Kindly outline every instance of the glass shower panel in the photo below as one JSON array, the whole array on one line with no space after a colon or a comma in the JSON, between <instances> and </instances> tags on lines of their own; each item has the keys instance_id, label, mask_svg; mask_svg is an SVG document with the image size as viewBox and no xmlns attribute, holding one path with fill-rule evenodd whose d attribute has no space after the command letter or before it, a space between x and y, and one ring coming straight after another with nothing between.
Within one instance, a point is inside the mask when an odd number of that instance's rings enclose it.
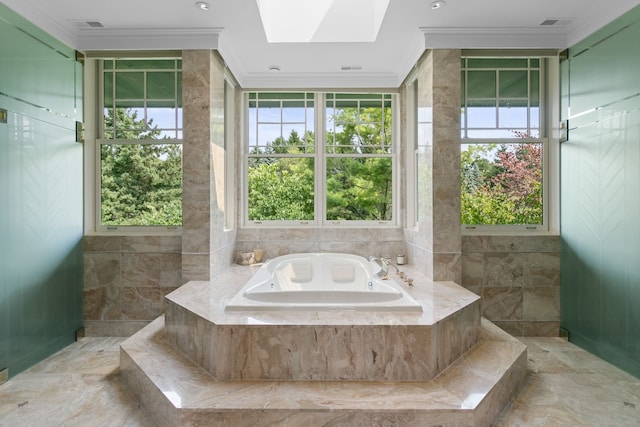
<instances>
[{"instance_id":1,"label":"glass shower panel","mask_svg":"<svg viewBox=\"0 0 640 427\"><path fill-rule=\"evenodd\" d=\"M0 274L0 369L8 368L11 377L74 341L76 330L82 326L82 248L83 222L82 145L75 142L75 121L82 121L82 65L75 61L75 52L0 4L0 38L12 42L0 44L0 107L8 112L7 124L0 123Z\"/></svg>"},{"instance_id":2,"label":"glass shower panel","mask_svg":"<svg viewBox=\"0 0 640 427\"><path fill-rule=\"evenodd\" d=\"M9 289L7 285L8 271L8 258L10 251L7 238L2 238L0 241L0 370L9 366L9 335L10 329L8 320L9 300ZM7 124L0 123L0 206L7 206L8 200L7 201L8 159L8 137ZM7 210L0 208L0 235L7 236L8 229ZM3 96L0 96L0 106L2 103Z\"/></svg>"},{"instance_id":3,"label":"glass shower panel","mask_svg":"<svg viewBox=\"0 0 640 427\"><path fill-rule=\"evenodd\" d=\"M637 83L637 70L640 65L640 49L636 41L640 38L640 6L636 8L576 46L569 49L569 58L563 65L563 110L572 112L569 118L569 140L561 145L561 225L563 242L561 264L561 306L562 326L569 331L570 340L614 364L640 377L640 336L637 331L640 324L640 199L640 95Z\"/></svg>"}]
</instances>

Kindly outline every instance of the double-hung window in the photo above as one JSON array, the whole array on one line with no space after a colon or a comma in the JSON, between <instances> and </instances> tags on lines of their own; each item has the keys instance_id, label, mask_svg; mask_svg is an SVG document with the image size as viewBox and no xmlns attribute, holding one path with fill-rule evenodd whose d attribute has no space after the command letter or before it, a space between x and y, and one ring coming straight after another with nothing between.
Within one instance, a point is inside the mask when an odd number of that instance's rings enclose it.
<instances>
[{"instance_id":1,"label":"double-hung window","mask_svg":"<svg viewBox=\"0 0 640 427\"><path fill-rule=\"evenodd\" d=\"M101 82L98 134L96 155L98 164L96 180L97 184L96 229L101 230L143 227L161 227L176 228L182 225L182 141L181 58L147 59L107 59L99 61Z\"/></svg>"},{"instance_id":2,"label":"double-hung window","mask_svg":"<svg viewBox=\"0 0 640 427\"><path fill-rule=\"evenodd\" d=\"M548 142L545 115L546 86L544 58L518 57L486 58L480 57L464 57L462 61L461 134L461 222L464 230L500 229L507 230L541 230L547 227L547 206L545 194L546 156Z\"/></svg>"},{"instance_id":3,"label":"double-hung window","mask_svg":"<svg viewBox=\"0 0 640 427\"><path fill-rule=\"evenodd\" d=\"M395 171L396 155L394 131L392 126L394 95L386 93L262 92L246 93L247 110L246 151L245 223L249 225L301 225L334 226L349 225L386 226L395 224Z\"/></svg>"}]
</instances>

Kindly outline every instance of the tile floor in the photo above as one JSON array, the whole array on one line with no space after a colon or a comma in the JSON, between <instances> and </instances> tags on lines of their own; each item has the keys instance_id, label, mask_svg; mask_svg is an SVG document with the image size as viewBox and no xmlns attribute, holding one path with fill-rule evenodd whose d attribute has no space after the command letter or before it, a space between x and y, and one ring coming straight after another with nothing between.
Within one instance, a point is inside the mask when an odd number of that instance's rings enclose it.
<instances>
[{"instance_id":1,"label":"tile floor","mask_svg":"<svg viewBox=\"0 0 640 427\"><path fill-rule=\"evenodd\" d=\"M118 373L120 343L125 338L86 338L80 340L0 386L0 427L107 426L154 427L151 421L126 388ZM495 426L640 426L640 380L620 370L560 338L521 338L528 347L529 374L525 383L510 405L495 421Z\"/></svg>"}]
</instances>

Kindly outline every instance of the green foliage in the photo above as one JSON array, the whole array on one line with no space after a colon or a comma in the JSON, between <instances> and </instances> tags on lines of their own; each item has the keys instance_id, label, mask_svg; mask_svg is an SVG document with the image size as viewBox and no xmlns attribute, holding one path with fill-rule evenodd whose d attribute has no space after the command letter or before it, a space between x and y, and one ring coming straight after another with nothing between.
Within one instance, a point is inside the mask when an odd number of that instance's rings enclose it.
<instances>
[{"instance_id":1,"label":"green foliage","mask_svg":"<svg viewBox=\"0 0 640 427\"><path fill-rule=\"evenodd\" d=\"M327 163L327 220L373 220L377 221L390 220L392 213L392 202L391 197L392 193L391 178L392 163L390 158L328 158Z\"/></svg>"},{"instance_id":2,"label":"green foliage","mask_svg":"<svg viewBox=\"0 0 640 427\"><path fill-rule=\"evenodd\" d=\"M101 144L101 220L103 225L126 226L172 225L177 226L182 224L182 156L181 145L168 143L146 144L127 143L123 144ZM150 139L157 139L160 132L150 119L148 123L143 119L138 119L136 111L128 109L115 109L115 116L110 109L105 118L105 129L114 129L118 138L131 140Z\"/></svg>"},{"instance_id":3,"label":"green foliage","mask_svg":"<svg viewBox=\"0 0 640 427\"><path fill-rule=\"evenodd\" d=\"M488 225L541 224L543 208L542 203L542 144L514 144L510 146L504 145L487 144L469 146L469 149L462 152L461 161L461 223L466 224L484 224Z\"/></svg>"},{"instance_id":4,"label":"green foliage","mask_svg":"<svg viewBox=\"0 0 640 427\"><path fill-rule=\"evenodd\" d=\"M335 116L331 118L336 124L336 133L327 132L327 141L326 180L327 220L392 220L392 160L388 157L374 156L391 153L391 109L376 107L366 108L344 108L337 110ZM255 149L250 153L266 155L262 157L251 157L249 161L248 182L248 219L253 220L314 220L314 164L312 158L272 157L267 155L305 154L313 153L314 136L310 131L302 138L293 130L286 140L280 136L260 152Z\"/></svg>"},{"instance_id":5,"label":"green foliage","mask_svg":"<svg viewBox=\"0 0 640 427\"><path fill-rule=\"evenodd\" d=\"M327 162L327 220L363 220L384 221L392 219L392 160L388 157L328 157ZM328 135L328 146L335 145L335 152L349 154L385 154L391 151L391 108L368 107L370 108L345 108L337 111L332 120L341 125L340 131Z\"/></svg>"},{"instance_id":6,"label":"green foliage","mask_svg":"<svg viewBox=\"0 0 640 427\"><path fill-rule=\"evenodd\" d=\"M273 158L266 162L250 162L248 175L249 193L248 219L257 221L268 220L313 220L314 208L313 191L314 187L313 172L313 159Z\"/></svg>"}]
</instances>

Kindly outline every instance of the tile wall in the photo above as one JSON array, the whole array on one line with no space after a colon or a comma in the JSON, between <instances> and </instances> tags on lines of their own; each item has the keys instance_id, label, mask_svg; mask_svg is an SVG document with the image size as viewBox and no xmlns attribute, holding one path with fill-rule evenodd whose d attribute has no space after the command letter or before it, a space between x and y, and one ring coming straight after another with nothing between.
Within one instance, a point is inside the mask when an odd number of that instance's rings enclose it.
<instances>
[{"instance_id":1,"label":"tile wall","mask_svg":"<svg viewBox=\"0 0 640 427\"><path fill-rule=\"evenodd\" d=\"M89 336L129 336L164 312L164 295L174 290L183 284L181 258L182 240L181 236L84 236L84 317L85 333Z\"/></svg>"},{"instance_id":2,"label":"tile wall","mask_svg":"<svg viewBox=\"0 0 640 427\"><path fill-rule=\"evenodd\" d=\"M514 336L558 336L560 324L560 236L462 236L462 285L482 297L482 315Z\"/></svg>"}]
</instances>

